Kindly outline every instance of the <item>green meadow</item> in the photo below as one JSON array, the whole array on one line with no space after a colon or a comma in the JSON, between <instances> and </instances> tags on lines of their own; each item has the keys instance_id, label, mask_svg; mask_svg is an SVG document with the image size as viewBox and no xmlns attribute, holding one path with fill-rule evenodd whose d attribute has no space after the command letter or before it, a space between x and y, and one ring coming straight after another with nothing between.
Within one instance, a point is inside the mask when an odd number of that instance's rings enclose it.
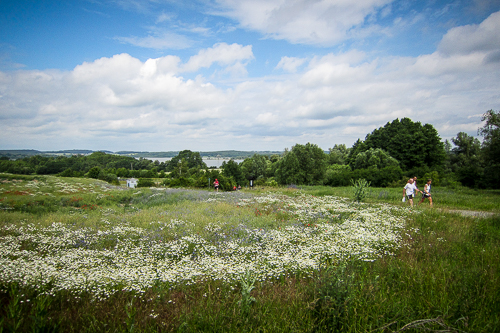
<instances>
[{"instance_id":1,"label":"green meadow","mask_svg":"<svg viewBox=\"0 0 500 333\"><path fill-rule=\"evenodd\" d=\"M402 188L370 188L363 202L353 200L353 188L315 186L296 188L258 187L252 190L221 192L189 189L153 188L128 189L92 179L0 174L0 332L500 332L500 191L433 187L434 208L425 202L412 208L402 201Z\"/></svg>"}]
</instances>

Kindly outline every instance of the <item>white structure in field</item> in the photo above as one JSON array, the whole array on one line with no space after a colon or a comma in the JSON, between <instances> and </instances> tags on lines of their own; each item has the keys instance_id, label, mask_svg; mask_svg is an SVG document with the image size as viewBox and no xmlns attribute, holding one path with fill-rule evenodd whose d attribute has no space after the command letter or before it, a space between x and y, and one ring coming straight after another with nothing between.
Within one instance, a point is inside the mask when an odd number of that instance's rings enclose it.
<instances>
[{"instance_id":1,"label":"white structure in field","mask_svg":"<svg viewBox=\"0 0 500 333\"><path fill-rule=\"evenodd\" d=\"M127 179L127 187L131 188L135 188L137 186L137 182L138 180L134 178L129 178L131 179Z\"/></svg>"}]
</instances>

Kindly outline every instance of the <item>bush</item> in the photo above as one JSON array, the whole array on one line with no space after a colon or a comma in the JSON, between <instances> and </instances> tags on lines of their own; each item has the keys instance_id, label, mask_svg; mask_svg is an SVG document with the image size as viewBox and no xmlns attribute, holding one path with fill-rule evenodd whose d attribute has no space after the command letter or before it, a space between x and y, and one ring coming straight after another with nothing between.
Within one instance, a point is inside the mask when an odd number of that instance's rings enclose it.
<instances>
[{"instance_id":1,"label":"bush","mask_svg":"<svg viewBox=\"0 0 500 333\"><path fill-rule=\"evenodd\" d=\"M162 185L166 186L170 186L170 184L172 180L171 178L165 178L162 183Z\"/></svg>"},{"instance_id":2,"label":"bush","mask_svg":"<svg viewBox=\"0 0 500 333\"><path fill-rule=\"evenodd\" d=\"M189 177L178 177L180 178L175 178L170 180L170 182L169 186L172 187L192 187L195 185L195 181L193 178Z\"/></svg>"},{"instance_id":3,"label":"bush","mask_svg":"<svg viewBox=\"0 0 500 333\"><path fill-rule=\"evenodd\" d=\"M89 178L91 178L98 179L99 175L101 171L101 170L98 166L91 168L87 174Z\"/></svg>"},{"instance_id":4,"label":"bush","mask_svg":"<svg viewBox=\"0 0 500 333\"><path fill-rule=\"evenodd\" d=\"M259 176L254 182L254 186L262 186L266 185L266 180L263 176Z\"/></svg>"},{"instance_id":5,"label":"bush","mask_svg":"<svg viewBox=\"0 0 500 333\"><path fill-rule=\"evenodd\" d=\"M267 186L274 187L278 187L278 182L277 184L276 180L272 179L269 179L266 183Z\"/></svg>"},{"instance_id":6,"label":"bush","mask_svg":"<svg viewBox=\"0 0 500 333\"><path fill-rule=\"evenodd\" d=\"M148 178L141 178L138 180L137 187L154 187L156 185L152 179Z\"/></svg>"},{"instance_id":7,"label":"bush","mask_svg":"<svg viewBox=\"0 0 500 333\"><path fill-rule=\"evenodd\" d=\"M354 199L358 202L360 202L364 200L364 198L368 195L367 190L370 185L370 182L369 182L364 179L359 179L355 181L351 179L351 183L353 187L354 193Z\"/></svg>"},{"instance_id":8,"label":"bush","mask_svg":"<svg viewBox=\"0 0 500 333\"><path fill-rule=\"evenodd\" d=\"M68 168L67 169L63 171L63 172L58 175L61 177L74 177L74 174L72 169Z\"/></svg>"}]
</instances>

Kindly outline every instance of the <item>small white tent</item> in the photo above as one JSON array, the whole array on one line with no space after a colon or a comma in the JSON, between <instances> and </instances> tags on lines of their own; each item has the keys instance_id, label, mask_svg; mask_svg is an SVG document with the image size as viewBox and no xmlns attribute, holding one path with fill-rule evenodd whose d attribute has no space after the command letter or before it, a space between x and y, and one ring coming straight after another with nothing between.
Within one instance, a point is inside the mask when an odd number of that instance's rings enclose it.
<instances>
[{"instance_id":1,"label":"small white tent","mask_svg":"<svg viewBox=\"0 0 500 333\"><path fill-rule=\"evenodd\" d=\"M127 179L127 187L131 188L135 188L137 186L137 182L138 180L134 178L129 178L131 179Z\"/></svg>"}]
</instances>

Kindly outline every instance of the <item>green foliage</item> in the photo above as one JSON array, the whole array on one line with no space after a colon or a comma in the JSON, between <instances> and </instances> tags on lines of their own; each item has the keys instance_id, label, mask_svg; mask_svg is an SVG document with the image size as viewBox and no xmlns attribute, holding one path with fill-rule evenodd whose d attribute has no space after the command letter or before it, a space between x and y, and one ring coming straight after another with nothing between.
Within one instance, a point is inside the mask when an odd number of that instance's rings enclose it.
<instances>
[{"instance_id":1,"label":"green foliage","mask_svg":"<svg viewBox=\"0 0 500 333\"><path fill-rule=\"evenodd\" d=\"M101 172L101 169L97 166L92 168L91 168L88 173L88 177L91 178L98 179Z\"/></svg>"},{"instance_id":2,"label":"green foliage","mask_svg":"<svg viewBox=\"0 0 500 333\"><path fill-rule=\"evenodd\" d=\"M6 172L14 174L21 174L28 175L34 173L35 173L35 168L30 164L23 160L13 160L5 159L0 161L0 172Z\"/></svg>"},{"instance_id":3,"label":"green foliage","mask_svg":"<svg viewBox=\"0 0 500 333\"><path fill-rule=\"evenodd\" d=\"M483 153L485 165L483 186L490 188L500 188L500 112L491 110L489 110L483 115L482 120L486 122L483 127L479 129L478 133L484 136L483 147Z\"/></svg>"},{"instance_id":4,"label":"green foliage","mask_svg":"<svg viewBox=\"0 0 500 333\"><path fill-rule=\"evenodd\" d=\"M63 171L63 172L59 174L59 176L64 177L74 177L74 171L72 169L68 168L67 169Z\"/></svg>"},{"instance_id":5,"label":"green foliage","mask_svg":"<svg viewBox=\"0 0 500 333\"><path fill-rule=\"evenodd\" d=\"M255 154L250 158L246 158L241 164L241 171L245 179L250 180L257 180L260 176L265 177L266 172L267 168L267 157L263 155Z\"/></svg>"},{"instance_id":6,"label":"green foliage","mask_svg":"<svg viewBox=\"0 0 500 333\"><path fill-rule=\"evenodd\" d=\"M251 307L257 300L250 294L255 287L256 277L252 276L251 272L247 271L244 276L240 277L241 299L238 303L240 306L240 313L244 316L248 316Z\"/></svg>"},{"instance_id":7,"label":"green foliage","mask_svg":"<svg viewBox=\"0 0 500 333\"><path fill-rule=\"evenodd\" d=\"M363 169L372 168L381 169L387 167L399 167L399 162L382 149L378 148L371 148L366 151L359 153L356 157L354 165L354 169Z\"/></svg>"},{"instance_id":8,"label":"green foliage","mask_svg":"<svg viewBox=\"0 0 500 333\"><path fill-rule=\"evenodd\" d=\"M284 185L289 184L297 184L299 180L298 177L299 167L299 163L298 159L296 155L289 152L284 155L282 159L277 162L277 168L275 174L277 182Z\"/></svg>"},{"instance_id":9,"label":"green foliage","mask_svg":"<svg viewBox=\"0 0 500 333\"><path fill-rule=\"evenodd\" d=\"M7 172L19 174L62 174L69 177L79 177L96 167L105 170L109 170L105 173L113 173L120 177L139 176L132 173L131 168L135 171L139 169L150 170L156 167L158 170L166 166L157 162L153 163L152 161L143 158L138 160L132 157L119 156L102 152L95 152L87 156L81 155L75 155L70 157L62 156L49 156L36 155L15 160L4 159L0 161L0 172Z\"/></svg>"},{"instance_id":10,"label":"green foliage","mask_svg":"<svg viewBox=\"0 0 500 333\"><path fill-rule=\"evenodd\" d=\"M238 163L231 159L226 164L226 161L223 162L221 167L223 171L222 172L223 175L229 178L233 178L235 182L239 185L245 184L246 183L245 178L242 171L240 166Z\"/></svg>"},{"instance_id":11,"label":"green foliage","mask_svg":"<svg viewBox=\"0 0 500 333\"><path fill-rule=\"evenodd\" d=\"M335 144L333 148L329 148L328 160L328 164L332 165L339 164L337 165L342 165L346 164L350 149L346 148L346 144L338 144L340 145Z\"/></svg>"},{"instance_id":12,"label":"green foliage","mask_svg":"<svg viewBox=\"0 0 500 333\"><path fill-rule=\"evenodd\" d=\"M357 295L352 295L355 291L355 285L357 282L355 274L355 261L346 263L345 261L336 266L331 266L319 273L318 280L313 283L313 295L316 300L314 306L313 313L315 321L315 331L328 331L343 332L348 330L350 324L348 315L350 307L352 306L351 301Z\"/></svg>"},{"instance_id":13,"label":"green foliage","mask_svg":"<svg viewBox=\"0 0 500 333\"><path fill-rule=\"evenodd\" d=\"M356 181L352 180L351 181L351 185L353 186L353 190L354 198L357 202L360 202L364 200L367 195L368 189L370 185L370 182L369 182L364 179L357 179Z\"/></svg>"},{"instance_id":14,"label":"green foliage","mask_svg":"<svg viewBox=\"0 0 500 333\"><path fill-rule=\"evenodd\" d=\"M397 119L391 122L367 135L363 143L359 142L353 146L353 151L351 151L349 164L354 165L357 154L373 148L380 148L389 153L389 155L398 160L403 170L407 170L413 167L426 166L433 168L443 165L446 157L444 146L437 132L433 126L429 124L421 125L419 121L415 123L408 118L404 118L400 121Z\"/></svg>"},{"instance_id":15,"label":"green foliage","mask_svg":"<svg viewBox=\"0 0 500 333\"><path fill-rule=\"evenodd\" d=\"M270 179L266 181L265 185L267 186L274 187L278 187L279 184L275 181L277 180L271 179Z\"/></svg>"},{"instance_id":16,"label":"green foliage","mask_svg":"<svg viewBox=\"0 0 500 333\"><path fill-rule=\"evenodd\" d=\"M123 178L130 177L130 170L126 169L128 168L118 168L116 171L116 175L119 177Z\"/></svg>"},{"instance_id":17,"label":"green foliage","mask_svg":"<svg viewBox=\"0 0 500 333\"><path fill-rule=\"evenodd\" d=\"M186 172L187 170L192 168L201 169L206 169L207 167L203 161L201 156L199 152L193 152L189 150L183 150L176 156L171 159L168 163L165 171L169 171L171 172L177 169L181 168L180 174L182 174L182 171Z\"/></svg>"},{"instance_id":18,"label":"green foliage","mask_svg":"<svg viewBox=\"0 0 500 333\"><path fill-rule=\"evenodd\" d=\"M448 155L449 157L449 167L456 175L458 180L464 185L470 187L476 187L480 184L483 172L481 157L481 149L479 140L470 136L463 132L459 132L456 138L451 139L455 147L451 149Z\"/></svg>"},{"instance_id":19,"label":"green foliage","mask_svg":"<svg viewBox=\"0 0 500 333\"><path fill-rule=\"evenodd\" d=\"M2 324L6 325L6 328L10 331L14 332L18 332L23 322L22 308L20 303L22 302L19 292L15 285L12 285L10 289L10 301L7 306L6 313L6 318L3 319ZM2 329L4 326L2 325Z\"/></svg>"},{"instance_id":20,"label":"green foliage","mask_svg":"<svg viewBox=\"0 0 500 333\"><path fill-rule=\"evenodd\" d=\"M374 168L350 170L349 166L341 167L341 168L332 166L332 168L327 170L325 182L325 185L336 186L349 186L351 182L360 179L367 179L373 186L382 187L390 186L395 182L401 180L403 176L403 172L399 166L390 166L380 169Z\"/></svg>"},{"instance_id":21,"label":"green foliage","mask_svg":"<svg viewBox=\"0 0 500 333\"><path fill-rule=\"evenodd\" d=\"M318 184L323 184L327 165L327 156L321 148L314 144L308 143L304 145L297 144L293 146L290 152L286 153L284 157L277 162L276 177L277 182L281 184L305 184L309 185Z\"/></svg>"},{"instance_id":22,"label":"green foliage","mask_svg":"<svg viewBox=\"0 0 500 333\"><path fill-rule=\"evenodd\" d=\"M130 333L135 332L136 323L136 319L137 309L134 305L133 299L127 303L125 307L125 311L127 316L126 322L127 330Z\"/></svg>"},{"instance_id":23,"label":"green foliage","mask_svg":"<svg viewBox=\"0 0 500 333\"><path fill-rule=\"evenodd\" d=\"M179 178L175 178L171 179L168 183L168 186L173 187L191 187L195 185L195 179L194 179L190 177L177 177ZM164 182L164 184L167 184L167 182Z\"/></svg>"},{"instance_id":24,"label":"green foliage","mask_svg":"<svg viewBox=\"0 0 500 333\"><path fill-rule=\"evenodd\" d=\"M139 178L137 185L137 187L152 187L157 186L151 178Z\"/></svg>"}]
</instances>

